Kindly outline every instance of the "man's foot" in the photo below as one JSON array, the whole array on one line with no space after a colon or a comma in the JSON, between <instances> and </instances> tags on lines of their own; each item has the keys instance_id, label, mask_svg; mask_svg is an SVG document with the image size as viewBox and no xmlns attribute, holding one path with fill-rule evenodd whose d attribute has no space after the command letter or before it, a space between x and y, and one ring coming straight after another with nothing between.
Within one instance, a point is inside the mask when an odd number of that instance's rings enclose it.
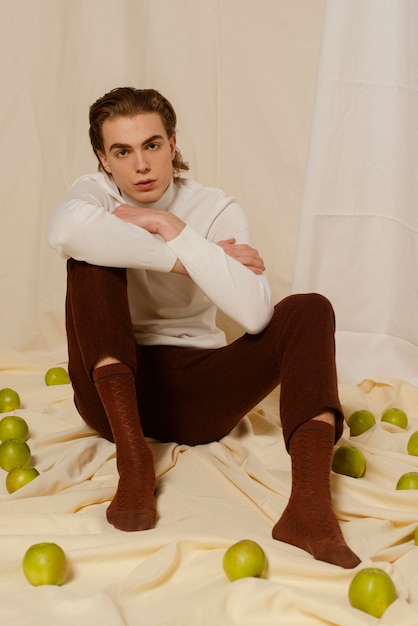
<instances>
[{"instance_id":1,"label":"man's foot","mask_svg":"<svg viewBox=\"0 0 418 626\"><path fill-rule=\"evenodd\" d=\"M117 491L114 498L106 511L107 520L116 528L120 530L129 532L133 531L146 530L153 528L155 524L157 515L153 490L141 490L130 482L126 484L120 479Z\"/></svg>"},{"instance_id":2,"label":"man's foot","mask_svg":"<svg viewBox=\"0 0 418 626\"><path fill-rule=\"evenodd\" d=\"M334 445L335 430L332 425L320 420L312 419L299 427L290 440L289 448L292 464L292 490L288 505L271 532L274 538L301 548L309 552L317 559L346 568L355 568L361 561L346 544L332 506L330 483L331 462Z\"/></svg>"},{"instance_id":3,"label":"man's foot","mask_svg":"<svg viewBox=\"0 0 418 626\"><path fill-rule=\"evenodd\" d=\"M123 531L147 530L153 527L156 521L155 488L156 479L152 452L143 434L138 411L135 382L131 369L120 361L97 367L93 372L93 377L98 393L107 415L116 446L116 457L119 481L116 493L106 512L109 523Z\"/></svg>"},{"instance_id":4,"label":"man's foot","mask_svg":"<svg viewBox=\"0 0 418 626\"><path fill-rule=\"evenodd\" d=\"M348 569L356 567L361 562L357 555L348 547L342 535L338 522L333 514L325 516L324 511L320 520L315 521L312 515L308 515L308 519L304 519L307 515L299 512L293 513L288 506L280 519L273 528L272 535L276 539L303 549L312 554L315 559L327 562Z\"/></svg>"}]
</instances>

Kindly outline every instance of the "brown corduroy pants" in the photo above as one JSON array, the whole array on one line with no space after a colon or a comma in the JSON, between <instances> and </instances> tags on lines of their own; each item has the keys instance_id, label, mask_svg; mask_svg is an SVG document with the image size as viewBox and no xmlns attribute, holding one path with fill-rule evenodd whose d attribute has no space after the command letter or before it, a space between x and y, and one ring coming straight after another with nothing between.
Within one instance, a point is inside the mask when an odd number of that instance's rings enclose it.
<instances>
[{"instance_id":1,"label":"brown corduroy pants","mask_svg":"<svg viewBox=\"0 0 418 626\"><path fill-rule=\"evenodd\" d=\"M342 435L343 419L338 393L335 359L335 321L332 306L326 298L317 294L302 294L289 296L276 305L273 317L266 329L256 335L245 334L228 346L216 349L201 349L166 346L140 346L135 343L128 304L126 270L96 266L70 259L67 268L66 324L69 356L69 372L74 391L75 404L85 422L107 439L113 440L109 423L92 378L92 370L100 357L111 356L128 365L135 374L139 413L144 434L155 439L195 445L217 440L228 433L248 412L280 383L281 387L280 400L280 415L287 449L293 432L303 423L325 411L332 411L336 417L335 441Z\"/></svg>"}]
</instances>

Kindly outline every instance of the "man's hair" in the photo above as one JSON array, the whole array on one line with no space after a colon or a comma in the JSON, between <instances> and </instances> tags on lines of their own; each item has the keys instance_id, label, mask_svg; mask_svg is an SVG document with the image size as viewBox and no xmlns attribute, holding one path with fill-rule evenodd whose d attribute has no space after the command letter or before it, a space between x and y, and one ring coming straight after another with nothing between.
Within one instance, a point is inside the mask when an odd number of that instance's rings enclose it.
<instances>
[{"instance_id":1,"label":"man's hair","mask_svg":"<svg viewBox=\"0 0 418 626\"><path fill-rule=\"evenodd\" d=\"M89 113L89 134L92 147L99 161L99 170L104 170L99 157L98 152L104 153L102 127L105 121L114 119L118 117L130 117L144 113L158 113L163 123L168 137L171 138L176 132L177 117L174 109L170 102L155 89L138 89L130 87L122 87L114 89L100 98L91 105ZM178 175L181 170L189 170L189 165L183 159L180 151L176 149L172 163L174 175Z\"/></svg>"}]
</instances>

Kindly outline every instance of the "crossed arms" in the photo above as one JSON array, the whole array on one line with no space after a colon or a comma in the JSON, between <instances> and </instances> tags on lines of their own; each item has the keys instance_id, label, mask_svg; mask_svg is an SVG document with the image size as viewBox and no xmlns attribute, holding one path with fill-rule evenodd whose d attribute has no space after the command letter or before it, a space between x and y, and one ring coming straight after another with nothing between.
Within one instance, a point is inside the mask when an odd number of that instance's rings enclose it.
<instances>
[{"instance_id":1,"label":"crossed arms","mask_svg":"<svg viewBox=\"0 0 418 626\"><path fill-rule=\"evenodd\" d=\"M142 208L135 207L125 204L120 206L112 213L122 221L131 223L140 227L152 234L158 234L166 242L170 241L178 236L184 228L186 224L178 217L171 213L154 209ZM224 251L224 252L236 260L256 274L262 274L265 269L264 263L257 250L248 244L237 244L234 238L216 242ZM177 260L171 272L187 275L189 274L181 261Z\"/></svg>"}]
</instances>

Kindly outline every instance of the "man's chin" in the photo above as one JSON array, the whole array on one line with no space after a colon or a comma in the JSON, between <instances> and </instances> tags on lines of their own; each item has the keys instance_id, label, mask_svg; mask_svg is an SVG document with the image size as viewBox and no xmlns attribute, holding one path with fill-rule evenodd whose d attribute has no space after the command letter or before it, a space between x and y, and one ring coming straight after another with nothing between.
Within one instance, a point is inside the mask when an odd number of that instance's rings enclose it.
<instances>
[{"instance_id":1,"label":"man's chin","mask_svg":"<svg viewBox=\"0 0 418 626\"><path fill-rule=\"evenodd\" d=\"M162 197L163 193L156 191L158 190L142 191L138 190L133 194L128 196L128 198L141 205L149 205L155 203Z\"/></svg>"}]
</instances>

